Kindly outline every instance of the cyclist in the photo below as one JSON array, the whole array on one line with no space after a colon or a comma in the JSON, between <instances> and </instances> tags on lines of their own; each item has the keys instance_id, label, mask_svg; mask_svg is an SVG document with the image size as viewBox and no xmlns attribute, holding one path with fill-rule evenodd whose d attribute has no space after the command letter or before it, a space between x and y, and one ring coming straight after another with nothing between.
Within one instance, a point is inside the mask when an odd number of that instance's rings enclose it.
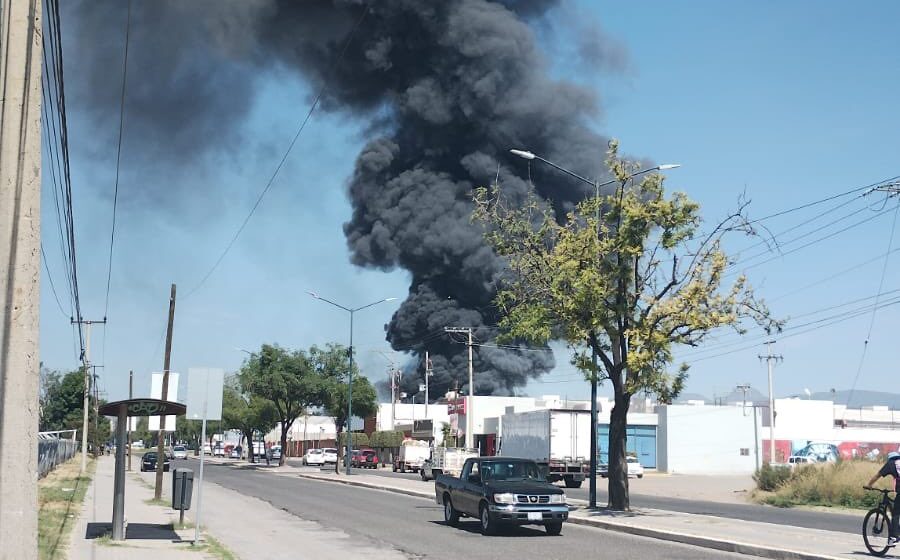
<instances>
[{"instance_id":1,"label":"cyclist","mask_svg":"<svg viewBox=\"0 0 900 560\"><path fill-rule=\"evenodd\" d=\"M874 474L866 486L872 487L880 477L893 476L893 488L895 492L899 490L898 485L898 479L900 479L900 453L894 451L888 453L886 462L876 474ZM892 509L890 535L888 542L889 546L896 545L900 540L900 491L895 496Z\"/></svg>"}]
</instances>

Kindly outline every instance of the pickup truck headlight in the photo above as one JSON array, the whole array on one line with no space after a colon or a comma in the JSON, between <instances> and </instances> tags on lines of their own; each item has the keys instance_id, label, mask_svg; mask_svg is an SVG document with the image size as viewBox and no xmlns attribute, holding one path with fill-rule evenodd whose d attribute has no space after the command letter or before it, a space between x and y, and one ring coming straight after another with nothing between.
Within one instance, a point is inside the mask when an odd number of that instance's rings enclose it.
<instances>
[{"instance_id":1,"label":"pickup truck headlight","mask_svg":"<svg viewBox=\"0 0 900 560\"><path fill-rule=\"evenodd\" d=\"M494 502L500 504L515 504L515 495L511 493L499 493L493 495Z\"/></svg>"},{"instance_id":2,"label":"pickup truck headlight","mask_svg":"<svg viewBox=\"0 0 900 560\"><path fill-rule=\"evenodd\" d=\"M563 494L554 494L549 496L551 504L566 504L566 496L563 492Z\"/></svg>"}]
</instances>

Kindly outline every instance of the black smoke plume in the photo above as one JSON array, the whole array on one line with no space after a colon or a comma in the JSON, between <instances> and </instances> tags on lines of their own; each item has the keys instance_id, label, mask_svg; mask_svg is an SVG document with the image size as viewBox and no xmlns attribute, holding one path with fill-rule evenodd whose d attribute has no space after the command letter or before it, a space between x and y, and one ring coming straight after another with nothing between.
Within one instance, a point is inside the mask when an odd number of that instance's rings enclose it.
<instances>
[{"instance_id":1,"label":"black smoke plume","mask_svg":"<svg viewBox=\"0 0 900 560\"><path fill-rule=\"evenodd\" d=\"M498 179L509 197L518 197L534 189L562 212L590 190L547 167L532 165L509 154L509 148L525 148L590 177L601 173L606 141L586 125L600 110L595 94L573 83L552 79L535 40L535 25L557 2L549 0L416 0L203 1L173 2L134 2L131 70L139 76L129 93L128 114L155 155L177 165L236 150L241 126L261 75L272 77L285 70L299 72L317 92L324 85L323 110L344 112L369 123L369 140L358 157L348 190L353 212L344 228L353 264L387 270L402 268L411 273L410 293L385 329L393 348L413 353L415 375L404 375L406 393L418 392L425 349L430 352L435 374L431 381L431 395L437 398L456 383L463 389L468 379L465 335L445 335L444 326L472 327L478 344L475 351L475 389L478 394L509 394L553 367L552 353L492 347L498 317L492 302L504 265L484 243L480 229L471 223L471 190ZM108 118L114 98L120 42L107 38L124 25L124 4L106 1L81 3L69 8L82 52L81 100Z\"/></svg>"}]
</instances>

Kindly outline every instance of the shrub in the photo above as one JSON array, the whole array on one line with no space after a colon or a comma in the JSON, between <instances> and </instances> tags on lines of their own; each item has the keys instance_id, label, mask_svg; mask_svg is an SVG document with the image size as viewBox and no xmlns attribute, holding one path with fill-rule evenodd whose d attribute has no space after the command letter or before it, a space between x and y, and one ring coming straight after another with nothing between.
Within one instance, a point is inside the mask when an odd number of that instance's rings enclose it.
<instances>
[{"instance_id":1,"label":"shrub","mask_svg":"<svg viewBox=\"0 0 900 560\"><path fill-rule=\"evenodd\" d=\"M787 478L778 482L776 478L782 474L762 473L765 469L760 469L754 477L760 490L765 483L775 493L761 497L762 502L781 507L788 507L795 505L835 506L852 508L867 509L876 505L880 499L880 494L862 489L879 465L866 461L844 461L836 463L814 464L803 466L792 471L788 470ZM773 467L771 472L782 467Z\"/></svg>"},{"instance_id":2,"label":"shrub","mask_svg":"<svg viewBox=\"0 0 900 560\"><path fill-rule=\"evenodd\" d=\"M783 485L791 476L792 472L790 467L784 466L772 466L768 462L754 473L753 478L756 483L759 490L768 491L774 491Z\"/></svg>"}]
</instances>

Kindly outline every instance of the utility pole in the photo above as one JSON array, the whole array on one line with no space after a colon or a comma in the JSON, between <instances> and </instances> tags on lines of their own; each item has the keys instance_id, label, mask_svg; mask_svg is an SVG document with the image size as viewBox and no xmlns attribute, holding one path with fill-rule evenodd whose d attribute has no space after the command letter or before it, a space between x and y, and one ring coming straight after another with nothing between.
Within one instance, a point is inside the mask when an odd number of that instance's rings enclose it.
<instances>
[{"instance_id":1,"label":"utility pole","mask_svg":"<svg viewBox=\"0 0 900 560\"><path fill-rule=\"evenodd\" d=\"M0 262L3 266L0 282L3 316L0 322L0 544L0 559L38 558L37 537L37 472L39 408L38 392L40 371L39 352L41 189L41 69L43 43L41 35L42 4L40 0L26 2L5 2L0 10L0 84L3 92L0 115Z\"/></svg>"},{"instance_id":2,"label":"utility pole","mask_svg":"<svg viewBox=\"0 0 900 560\"><path fill-rule=\"evenodd\" d=\"M429 355L429 353L426 349L425 356L425 415L426 421L429 417L428 415L429 393L429 379L433 374L431 361Z\"/></svg>"},{"instance_id":3,"label":"utility pole","mask_svg":"<svg viewBox=\"0 0 900 560\"><path fill-rule=\"evenodd\" d=\"M172 283L170 293L169 308L165 350L163 375L161 396L162 400L167 400L169 375L171 352L176 296L176 285ZM155 491L154 496L157 500L161 499L165 458L165 439L166 415L160 416L160 429L158 433L157 458L156 469Z\"/></svg>"},{"instance_id":4,"label":"utility pole","mask_svg":"<svg viewBox=\"0 0 900 560\"><path fill-rule=\"evenodd\" d=\"M474 447L474 436L473 431L474 427L473 408L474 393L473 372L473 329L470 327L445 327L445 332L452 333L466 333L468 337L467 345L468 351L469 396L467 400L465 409L466 417L466 448L470 449Z\"/></svg>"},{"instance_id":5,"label":"utility pole","mask_svg":"<svg viewBox=\"0 0 900 560\"><path fill-rule=\"evenodd\" d=\"M83 412L81 467L81 474L86 470L87 456L89 414L91 382L91 328L93 324L106 324L105 317L102 321L90 320L84 320L80 318L77 320L72 319L70 323L85 325L85 345L84 354L82 358L84 373Z\"/></svg>"},{"instance_id":6,"label":"utility pole","mask_svg":"<svg viewBox=\"0 0 900 560\"><path fill-rule=\"evenodd\" d=\"M770 464L775 462L775 438L774 434L775 424L774 398L773 387L773 372L775 363L783 360L783 356L779 355L772 355L771 346L775 341L771 340L766 342L767 348L767 356L759 355L760 360L766 359L768 367L769 412L770 428L769 438L770 458Z\"/></svg>"},{"instance_id":7,"label":"utility pole","mask_svg":"<svg viewBox=\"0 0 900 560\"><path fill-rule=\"evenodd\" d=\"M396 398L398 387L398 382L397 377L400 371L394 367L393 364L388 367L388 373L390 378L391 390L391 430L395 430L396 424Z\"/></svg>"},{"instance_id":8,"label":"utility pole","mask_svg":"<svg viewBox=\"0 0 900 560\"><path fill-rule=\"evenodd\" d=\"M127 470L131 472L131 443L132 445L131 436L131 420L129 416L126 421L128 422L127 427L127 453L128 451L127 460ZM133 399L133 370L129 370L129 400ZM201 452L202 450L202 444L201 446Z\"/></svg>"},{"instance_id":9,"label":"utility pole","mask_svg":"<svg viewBox=\"0 0 900 560\"><path fill-rule=\"evenodd\" d=\"M743 400L742 411L746 417L746 406L747 394L750 388L750 384L741 384L736 387L737 390L741 390L743 394Z\"/></svg>"}]
</instances>

